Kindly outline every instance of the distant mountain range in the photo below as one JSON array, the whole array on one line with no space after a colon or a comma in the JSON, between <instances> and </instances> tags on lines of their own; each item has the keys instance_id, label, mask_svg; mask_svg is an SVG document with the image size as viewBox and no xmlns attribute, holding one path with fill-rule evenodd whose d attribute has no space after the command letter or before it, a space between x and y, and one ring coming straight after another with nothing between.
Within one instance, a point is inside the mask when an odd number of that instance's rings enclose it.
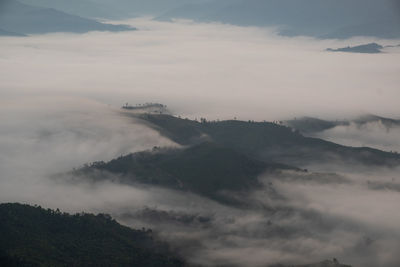
<instances>
[{"instance_id":1,"label":"distant mountain range","mask_svg":"<svg viewBox=\"0 0 400 267\"><path fill-rule=\"evenodd\" d=\"M338 161L347 164L360 164L394 166L400 165L400 155L366 147L359 148L343 146L317 138L306 137L301 134L297 127L288 127L279 124L266 122L240 121L235 120L214 122L209 122L205 121L199 122L167 115L144 114L139 117L147 122L149 126L155 129L178 144L187 145L197 144L205 141L205 140L214 142L222 146L228 147L255 159L268 162L276 162L300 167L318 163L328 163L333 164ZM312 126L323 128L332 127L334 122L323 122L317 121L317 126ZM367 117L360 120L360 123L376 117Z\"/></svg>"},{"instance_id":2,"label":"distant mountain range","mask_svg":"<svg viewBox=\"0 0 400 267\"><path fill-rule=\"evenodd\" d=\"M381 53L384 47L376 43L370 43L368 44L362 45L350 47L351 46L336 49L328 48L327 51L334 52L342 52L361 53L365 53L374 54Z\"/></svg>"},{"instance_id":3,"label":"distant mountain range","mask_svg":"<svg viewBox=\"0 0 400 267\"><path fill-rule=\"evenodd\" d=\"M161 21L176 18L192 19L196 21L219 22L243 26L273 26L278 27L280 33L288 36L301 35L313 36L321 38L347 38L355 36L371 36L385 38L400 38L400 3L395 0L327 0L323 1L317 0L216 0L206 3L189 5L172 10L158 17Z\"/></svg>"},{"instance_id":4,"label":"distant mountain range","mask_svg":"<svg viewBox=\"0 0 400 267\"><path fill-rule=\"evenodd\" d=\"M347 122L332 122L309 118L283 122L279 124L266 122L224 121L213 121L209 122L203 119L199 122L163 114L140 114L136 112L125 112L136 119L140 119L148 126L158 131L162 135L183 146L183 148L155 148L151 151L138 152L117 158L108 162L95 162L72 172L68 177L80 180L88 180L92 182L112 181L128 185L141 184L154 185L172 189L192 192L218 201L227 204L241 205L242 203L219 193L226 191L235 192L240 194L259 187L258 178L262 173L265 177L277 177L283 172L290 171L294 173L307 174L306 166L318 164L325 164L347 166L364 165L380 167L396 167L400 165L400 154L364 147L349 147L320 139L303 136L300 132L322 131ZM383 120L383 118L371 116L360 117L356 122L361 124L373 120ZM335 175L319 174L318 179L322 181L322 177L339 182L346 181ZM393 120L386 119L383 123L400 123ZM290 127L284 126L286 122ZM311 174L308 179L313 179Z\"/></svg>"},{"instance_id":5,"label":"distant mountain range","mask_svg":"<svg viewBox=\"0 0 400 267\"><path fill-rule=\"evenodd\" d=\"M203 3L209 0L112 0L114 1L108 0L20 0L21 2L32 5L56 9L71 14L93 18L120 19L130 18L140 16L158 15L181 6L193 3Z\"/></svg>"},{"instance_id":6,"label":"distant mountain range","mask_svg":"<svg viewBox=\"0 0 400 267\"><path fill-rule=\"evenodd\" d=\"M316 118L308 117L304 117L286 121L282 123L299 131L306 134L315 133L331 129L337 126L347 126L353 123L360 126L364 125L368 123L378 122L385 126L385 127L389 129L393 127L400 127L400 120L382 117L374 115L364 115L352 120L341 120L335 121L323 120Z\"/></svg>"},{"instance_id":7,"label":"distant mountain range","mask_svg":"<svg viewBox=\"0 0 400 267\"><path fill-rule=\"evenodd\" d=\"M42 33L63 32L83 33L90 31L122 31L135 30L132 27L124 25L112 25L98 22L98 21L68 14L51 8L46 8L28 5L14 0L2 0L0 4L0 24L3 31L3 35L44 34Z\"/></svg>"},{"instance_id":8,"label":"distant mountain range","mask_svg":"<svg viewBox=\"0 0 400 267\"><path fill-rule=\"evenodd\" d=\"M26 36L23 34L21 34L7 31L0 29L0 36Z\"/></svg>"},{"instance_id":9,"label":"distant mountain range","mask_svg":"<svg viewBox=\"0 0 400 267\"><path fill-rule=\"evenodd\" d=\"M4 31L28 34L60 31L71 32L84 32L93 30L110 31L129 30L127 26L103 24L83 17L92 18L122 19L148 15L155 16L157 20L169 20L177 18L190 19L201 22L218 22L242 26L271 26L276 28L280 34L290 36L304 35L322 38L347 38L357 36L368 36L382 38L400 38L400 5L398 0L247 0L134 0L118 0L114 1L104 0L18 0L25 4L12 0L3 0L0 4L1 8L0 25ZM10 5L18 6L18 8L10 8ZM32 10L34 5L37 10ZM26 7L30 5L30 10Z\"/></svg>"}]
</instances>

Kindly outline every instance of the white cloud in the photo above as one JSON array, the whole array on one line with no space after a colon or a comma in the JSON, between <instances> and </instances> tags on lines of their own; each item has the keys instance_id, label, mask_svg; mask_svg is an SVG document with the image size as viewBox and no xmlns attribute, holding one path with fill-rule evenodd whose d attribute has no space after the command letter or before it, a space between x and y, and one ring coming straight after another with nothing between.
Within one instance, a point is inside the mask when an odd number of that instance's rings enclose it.
<instances>
[{"instance_id":1,"label":"white cloud","mask_svg":"<svg viewBox=\"0 0 400 267\"><path fill-rule=\"evenodd\" d=\"M3 98L13 95L36 95L41 94L85 96L108 104L119 105L127 101L133 102L154 101L167 103L179 113L196 116L205 115L215 118L272 119L306 114L337 117L345 114L367 112L398 116L398 96L400 50L393 49L388 53L375 55L343 53L328 53L323 50L328 47L338 47L377 40L358 39L341 41L331 40L317 40L303 37L291 38L275 36L272 30L240 27L216 24L196 24L188 22L166 23L140 19L127 22L139 27L140 31L117 33L107 33L95 32L82 35L60 34L22 38L2 38L0 54L1 80L0 90ZM382 45L396 41L378 40Z\"/></svg>"}]
</instances>

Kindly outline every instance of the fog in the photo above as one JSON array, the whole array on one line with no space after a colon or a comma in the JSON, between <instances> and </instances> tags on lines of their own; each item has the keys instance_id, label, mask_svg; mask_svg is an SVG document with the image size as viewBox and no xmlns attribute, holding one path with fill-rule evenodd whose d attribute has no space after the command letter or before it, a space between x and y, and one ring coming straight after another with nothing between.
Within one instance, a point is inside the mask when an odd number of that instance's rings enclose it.
<instances>
[{"instance_id":1,"label":"fog","mask_svg":"<svg viewBox=\"0 0 400 267\"><path fill-rule=\"evenodd\" d=\"M191 116L203 116L211 118L267 119L271 120L319 113L320 117L343 117L352 114L374 113L379 115L398 116L399 60L400 48L387 48L384 53L375 55L368 54L330 53L323 50L329 47L340 47L376 41L384 45L400 43L395 40L354 39L348 40L317 40L303 37L288 38L275 35L273 29L257 28L246 28L217 24L196 24L186 21L172 23L156 22L145 19L118 22L136 26L140 31L119 33L100 33L94 32L82 35L54 34L24 38L2 38L0 55L1 81L0 89L2 99L7 99L11 96L65 95L92 99L119 107L122 103L161 102L172 108L177 114Z\"/></svg>"},{"instance_id":2,"label":"fog","mask_svg":"<svg viewBox=\"0 0 400 267\"><path fill-rule=\"evenodd\" d=\"M303 37L289 38L276 36L273 29L246 28L217 24L197 24L187 21L168 23L139 19L128 22L139 28L137 32L40 35L20 38L1 38L0 55L0 202L19 202L35 204L70 212L109 212L121 223L135 227L151 227L178 249L192 262L213 266L225 264L232 266L264 266L277 263L297 264L315 262L336 257L343 262L356 266L373 267L380 266L395 267L400 265L397 253L400 248L400 218L397 211L399 200L399 170L359 168L333 175L312 172L325 169L314 165L307 174L284 173L280 176L261 176L262 187L240 197L249 207L245 209L224 204L190 193L140 185L123 185L113 182L70 182L68 171L94 161L109 160L122 155L159 146L179 146L138 121L121 114L120 106L124 103L160 102L167 105L174 114L191 117L273 120L304 115L335 118L365 113L376 113L383 116L398 116L400 50L394 47L376 55L324 52L326 47L339 47L374 41L386 45L396 41L364 39L339 40L317 40ZM399 145L397 129L385 135L374 132L374 128L358 131L349 139L362 142L393 150ZM342 139L341 130L335 128L325 137Z\"/></svg>"},{"instance_id":3,"label":"fog","mask_svg":"<svg viewBox=\"0 0 400 267\"><path fill-rule=\"evenodd\" d=\"M121 155L158 146L176 146L173 142L159 136L159 134L140 124L119 114L119 110L96 102L74 98L30 97L14 101L9 99L0 101L0 118L1 122L0 135L0 167L1 171L0 182L0 201L17 201L21 199L34 202L47 200L43 195L53 194L52 189L46 185L51 174L65 172L89 162L100 160L110 160ZM39 187L44 186L44 192L37 192L33 187ZM61 197L58 191L53 197ZM48 199L48 204L53 202Z\"/></svg>"},{"instance_id":4,"label":"fog","mask_svg":"<svg viewBox=\"0 0 400 267\"><path fill-rule=\"evenodd\" d=\"M320 138L345 145L359 147L364 146L371 147L386 151L391 151L400 152L400 125L395 125L388 127L378 120L373 122L369 122L362 125L355 123L351 123L348 125L341 125L312 135Z\"/></svg>"}]
</instances>

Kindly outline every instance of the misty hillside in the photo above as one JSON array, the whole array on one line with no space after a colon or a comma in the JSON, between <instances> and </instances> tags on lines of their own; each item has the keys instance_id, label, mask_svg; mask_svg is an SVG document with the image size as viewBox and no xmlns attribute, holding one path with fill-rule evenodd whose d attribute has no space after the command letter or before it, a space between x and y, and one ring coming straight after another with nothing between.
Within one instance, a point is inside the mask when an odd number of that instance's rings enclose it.
<instances>
[{"instance_id":1,"label":"misty hillside","mask_svg":"<svg viewBox=\"0 0 400 267\"><path fill-rule=\"evenodd\" d=\"M334 260L329 260L323 261L319 263L310 264L293 266L281 265L273 265L269 267L351 267L351 266L339 263L336 259L332 259Z\"/></svg>"},{"instance_id":2,"label":"misty hillside","mask_svg":"<svg viewBox=\"0 0 400 267\"><path fill-rule=\"evenodd\" d=\"M160 20L175 18L187 18L199 21L214 21L243 26L278 26L280 34L289 35L304 35L328 38L348 38L354 36L372 36L384 38L400 38L400 4L395 0L329 0L325 1L315 0L247 0L227 1L215 0L205 4L190 5L172 10L159 17Z\"/></svg>"},{"instance_id":3,"label":"misty hillside","mask_svg":"<svg viewBox=\"0 0 400 267\"><path fill-rule=\"evenodd\" d=\"M7 31L0 29L0 36L25 36L22 34L16 33Z\"/></svg>"},{"instance_id":4,"label":"misty hillside","mask_svg":"<svg viewBox=\"0 0 400 267\"><path fill-rule=\"evenodd\" d=\"M2 0L0 4L0 24L3 30L24 34L39 34L57 32L63 32L82 33L92 31L121 31L134 30L133 28L123 25L112 25L98 22L94 20L72 15L50 8L46 8L28 5L14 0Z\"/></svg>"},{"instance_id":5,"label":"misty hillside","mask_svg":"<svg viewBox=\"0 0 400 267\"><path fill-rule=\"evenodd\" d=\"M352 120L331 121L318 119L317 118L307 117L297 118L292 120L288 120L284 122L284 124L298 130L303 133L314 133L323 131L331 129L337 126L347 126L353 123L358 126L362 126L371 123L380 123L388 129L395 127L400 127L400 120L392 119L374 115L364 115Z\"/></svg>"},{"instance_id":6,"label":"misty hillside","mask_svg":"<svg viewBox=\"0 0 400 267\"><path fill-rule=\"evenodd\" d=\"M371 165L396 166L400 165L400 155L393 153L384 152L379 150L365 147L350 147L344 146L316 138L306 137L289 127L267 122L249 122L233 120L229 121L211 122L198 122L186 119L182 119L168 115L153 115L147 114L140 117L151 124L149 125L157 130L163 135L182 145L194 144L205 139L211 140L216 143L236 150L249 156L264 161L272 161L297 166L302 166L316 163L365 164Z\"/></svg>"},{"instance_id":7,"label":"misty hillside","mask_svg":"<svg viewBox=\"0 0 400 267\"><path fill-rule=\"evenodd\" d=\"M108 215L77 214L72 215L52 210L18 204L0 204L0 266L8 267L47 266L146 266L184 266L183 261L168 249L167 244L157 240L149 230L134 230L120 225Z\"/></svg>"},{"instance_id":8,"label":"misty hillside","mask_svg":"<svg viewBox=\"0 0 400 267\"><path fill-rule=\"evenodd\" d=\"M112 0L114 1L108 0L19 0L22 2L28 4L50 8L53 8L67 13L85 17L96 18L119 19L123 19L140 16L157 15L190 3L201 3L209 1L207 0Z\"/></svg>"},{"instance_id":9,"label":"misty hillside","mask_svg":"<svg viewBox=\"0 0 400 267\"><path fill-rule=\"evenodd\" d=\"M116 19L124 17L129 17L128 11L115 3L117 1L108 1L108 3L98 3L94 1L90 0L20 0L20 2L30 5L38 6L46 8L52 8L70 14L91 18L105 18Z\"/></svg>"},{"instance_id":10,"label":"misty hillside","mask_svg":"<svg viewBox=\"0 0 400 267\"><path fill-rule=\"evenodd\" d=\"M342 52L361 53L365 53L374 54L381 53L384 47L376 43L370 43L368 44L362 45L350 47L350 46L336 49L328 48L327 51L334 52Z\"/></svg>"},{"instance_id":11,"label":"misty hillside","mask_svg":"<svg viewBox=\"0 0 400 267\"><path fill-rule=\"evenodd\" d=\"M238 191L242 191L259 186L257 177L264 172L269 171L276 171L290 168L281 164L267 163L252 159L229 148L223 147L214 143L205 142L185 149L155 149L150 152L140 152L118 158L107 163L101 162L96 162L89 166L78 171L76 174L91 178L96 181L100 181L103 179L111 179L106 173L119 174L118 181L124 183L131 184L135 182L161 186L181 190L185 190L213 198L218 198L218 193L223 190ZM103 171L103 174L95 171Z\"/></svg>"}]
</instances>

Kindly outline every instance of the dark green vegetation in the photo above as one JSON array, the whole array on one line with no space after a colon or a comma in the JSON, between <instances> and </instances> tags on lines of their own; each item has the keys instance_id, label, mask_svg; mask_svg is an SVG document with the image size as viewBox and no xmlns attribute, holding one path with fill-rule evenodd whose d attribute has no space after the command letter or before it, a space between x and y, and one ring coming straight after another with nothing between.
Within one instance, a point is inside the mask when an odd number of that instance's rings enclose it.
<instances>
[{"instance_id":1,"label":"dark green vegetation","mask_svg":"<svg viewBox=\"0 0 400 267\"><path fill-rule=\"evenodd\" d=\"M168 115L159 115L145 114L140 117L146 121L163 135L182 145L189 145L203 142L205 140L217 143L222 146L231 148L240 153L242 153L251 158L269 162L278 162L291 165L302 166L317 163L359 164L391 166L398 166L400 163L400 155L365 147L359 148L343 146L317 138L306 137L291 128L273 123L265 122L250 122L232 120L228 121L214 122L209 122L205 121L199 122L183 119Z\"/></svg>"},{"instance_id":2,"label":"dark green vegetation","mask_svg":"<svg viewBox=\"0 0 400 267\"><path fill-rule=\"evenodd\" d=\"M39 207L17 204L0 204L0 266L4 267L13 266L17 267L34 266L143 266L185 266L181 259L172 253L166 244L156 240L150 230L135 230L122 226L107 215L101 215L81 214L71 215L57 211L43 209Z\"/></svg>"},{"instance_id":3,"label":"dark green vegetation","mask_svg":"<svg viewBox=\"0 0 400 267\"><path fill-rule=\"evenodd\" d=\"M327 51L334 52L342 52L361 53L367 53L374 54L383 52L381 51L384 47L376 43L370 43L368 44L362 45L350 47L351 46L336 49L328 48Z\"/></svg>"},{"instance_id":4,"label":"dark green vegetation","mask_svg":"<svg viewBox=\"0 0 400 267\"><path fill-rule=\"evenodd\" d=\"M32 6L21 3L15 0L2 0L0 3L0 24L3 30L22 34L37 34L57 32L65 32L82 33L90 31L119 31L134 30L133 28L123 25L114 25L101 23L91 19L88 19L62 12L55 9Z\"/></svg>"},{"instance_id":5,"label":"dark green vegetation","mask_svg":"<svg viewBox=\"0 0 400 267\"><path fill-rule=\"evenodd\" d=\"M339 125L346 124L346 122L330 121L323 120L315 118L309 117L303 117L301 118L285 121L284 124L289 126L295 129L300 131L302 133L310 133L319 132L333 128Z\"/></svg>"},{"instance_id":6,"label":"dark green vegetation","mask_svg":"<svg viewBox=\"0 0 400 267\"><path fill-rule=\"evenodd\" d=\"M157 185L180 190L185 190L220 200L217 193L223 190L240 191L255 187L258 184L257 177L265 171L275 171L287 167L281 164L267 163L249 158L244 155L229 148L223 147L214 143L207 142L185 149L155 149L150 152L141 152L120 157L107 163L101 162L97 162L78 171L76 174L84 174L85 177L90 177L95 180L108 179L107 173L119 174L119 182L126 183L130 183L137 182L147 184ZM103 174L93 171L103 171Z\"/></svg>"}]
</instances>

